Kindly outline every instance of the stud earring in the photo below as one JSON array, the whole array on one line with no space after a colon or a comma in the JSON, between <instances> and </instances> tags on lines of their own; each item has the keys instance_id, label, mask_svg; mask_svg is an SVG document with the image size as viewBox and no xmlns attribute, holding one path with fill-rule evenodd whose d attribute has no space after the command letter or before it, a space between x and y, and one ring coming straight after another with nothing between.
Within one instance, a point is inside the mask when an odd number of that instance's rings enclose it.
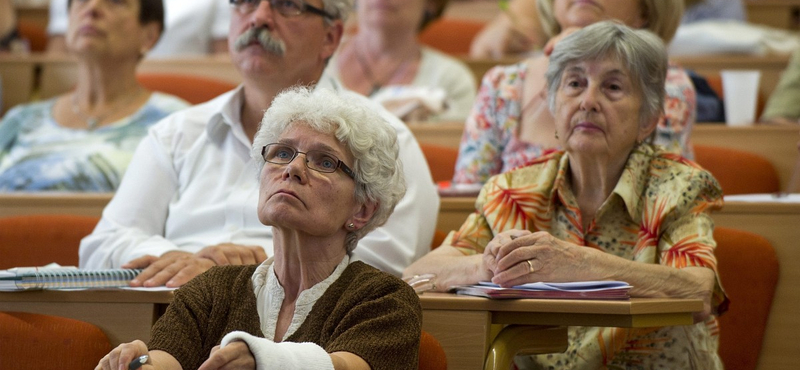
<instances>
[{"instance_id":1,"label":"stud earring","mask_svg":"<svg viewBox=\"0 0 800 370\"><path fill-rule=\"evenodd\" d=\"M352 222L348 224L347 227L352 230L355 228L354 222L353 224Z\"/></svg>"}]
</instances>

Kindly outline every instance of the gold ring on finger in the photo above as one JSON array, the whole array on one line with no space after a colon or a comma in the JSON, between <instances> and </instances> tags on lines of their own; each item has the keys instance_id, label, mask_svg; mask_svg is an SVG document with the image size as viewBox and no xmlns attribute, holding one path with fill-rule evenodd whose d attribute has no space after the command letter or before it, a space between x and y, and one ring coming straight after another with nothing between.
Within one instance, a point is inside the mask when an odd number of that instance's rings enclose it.
<instances>
[{"instance_id":1,"label":"gold ring on finger","mask_svg":"<svg viewBox=\"0 0 800 370\"><path fill-rule=\"evenodd\" d=\"M530 259L526 261L529 267L529 273L531 273L531 274L535 272L535 269L532 263L532 260Z\"/></svg>"}]
</instances>

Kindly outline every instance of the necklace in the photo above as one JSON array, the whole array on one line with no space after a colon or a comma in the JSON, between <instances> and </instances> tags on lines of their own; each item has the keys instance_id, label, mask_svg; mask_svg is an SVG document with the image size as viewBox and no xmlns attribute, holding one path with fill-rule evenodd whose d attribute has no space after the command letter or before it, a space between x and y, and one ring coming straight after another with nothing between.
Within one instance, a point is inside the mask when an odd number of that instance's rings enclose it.
<instances>
[{"instance_id":1,"label":"necklace","mask_svg":"<svg viewBox=\"0 0 800 370\"><path fill-rule=\"evenodd\" d=\"M73 114L77 115L82 119L86 121L87 129L91 131L98 127L103 121L103 120L116 111L115 107L123 108L127 107L132 102L141 95L143 90L141 88L137 88L136 92L128 95L122 99L114 103L101 114L94 116L84 113L79 104L77 98L77 93L73 93L71 100L71 106Z\"/></svg>"},{"instance_id":2,"label":"necklace","mask_svg":"<svg viewBox=\"0 0 800 370\"><path fill-rule=\"evenodd\" d=\"M359 50L359 48L353 43L354 51L357 61L369 83L371 84L371 89L368 96L372 96L378 92L384 85L401 72L405 72L409 64L413 60L407 58L401 61L393 68L391 73L382 81L375 76L369 64Z\"/></svg>"}]
</instances>

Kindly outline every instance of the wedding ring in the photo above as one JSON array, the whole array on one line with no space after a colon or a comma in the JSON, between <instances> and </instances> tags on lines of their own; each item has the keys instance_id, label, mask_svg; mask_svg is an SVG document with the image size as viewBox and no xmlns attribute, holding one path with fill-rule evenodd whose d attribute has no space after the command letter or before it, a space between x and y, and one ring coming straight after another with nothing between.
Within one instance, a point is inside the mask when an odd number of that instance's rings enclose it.
<instances>
[{"instance_id":1,"label":"wedding ring","mask_svg":"<svg viewBox=\"0 0 800 370\"><path fill-rule=\"evenodd\" d=\"M533 265L531 259L527 260L526 261L529 267L529 273L531 273L531 274L535 272L535 269Z\"/></svg>"}]
</instances>

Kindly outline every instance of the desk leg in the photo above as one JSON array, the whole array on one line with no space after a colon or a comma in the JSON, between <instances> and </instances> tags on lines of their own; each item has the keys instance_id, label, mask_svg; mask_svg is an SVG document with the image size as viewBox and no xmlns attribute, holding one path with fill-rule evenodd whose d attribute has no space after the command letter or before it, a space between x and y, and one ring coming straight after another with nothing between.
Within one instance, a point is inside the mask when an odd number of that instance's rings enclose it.
<instances>
[{"instance_id":1,"label":"desk leg","mask_svg":"<svg viewBox=\"0 0 800 370\"><path fill-rule=\"evenodd\" d=\"M503 329L493 342L487 355L484 370L506 370L510 369L514 356L518 354L532 355L533 354L556 353L565 351L568 344L567 327L538 326L526 325L509 325Z\"/></svg>"},{"instance_id":2,"label":"desk leg","mask_svg":"<svg viewBox=\"0 0 800 370\"><path fill-rule=\"evenodd\" d=\"M483 366L485 354L488 348L491 327L490 320L490 315L488 311L431 310L424 310L422 329L434 336L442 346L447 356L448 370L480 370Z\"/></svg>"}]
</instances>

